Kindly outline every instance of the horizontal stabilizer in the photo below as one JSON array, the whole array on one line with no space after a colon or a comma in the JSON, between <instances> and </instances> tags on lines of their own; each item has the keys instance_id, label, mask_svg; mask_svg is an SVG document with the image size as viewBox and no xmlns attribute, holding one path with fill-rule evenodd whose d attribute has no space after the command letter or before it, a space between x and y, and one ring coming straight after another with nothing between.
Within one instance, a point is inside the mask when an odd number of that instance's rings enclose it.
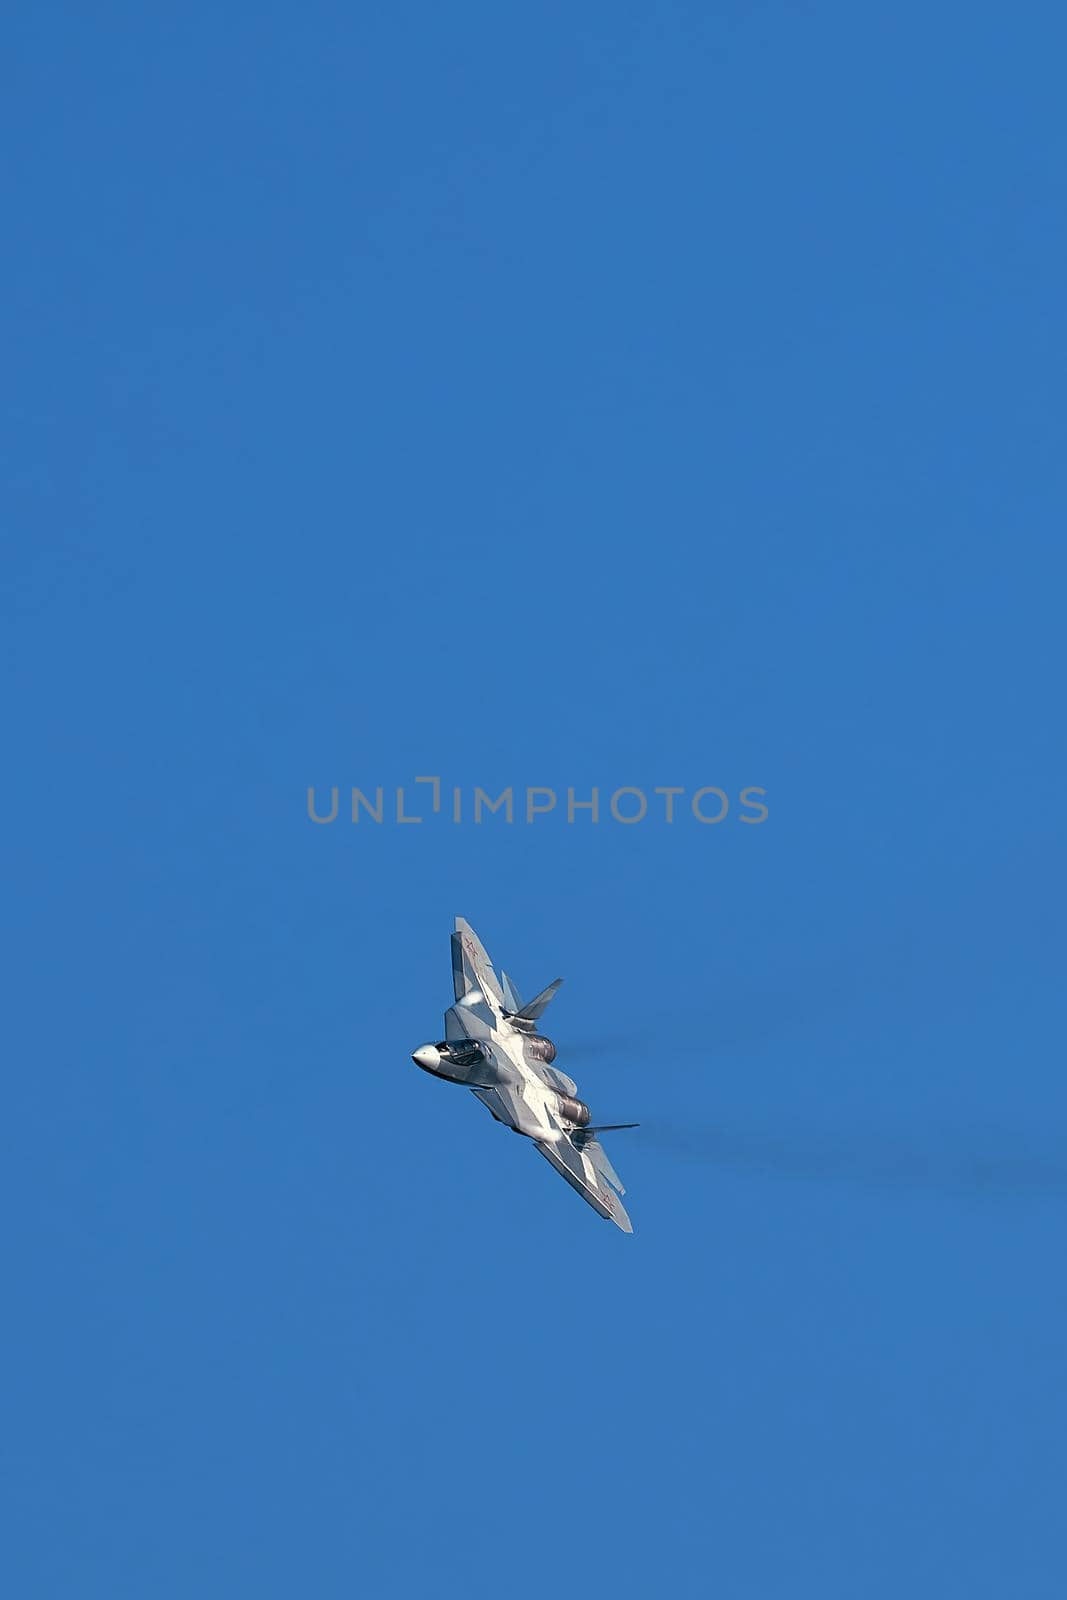
<instances>
[{"instance_id":1,"label":"horizontal stabilizer","mask_svg":"<svg viewBox=\"0 0 1067 1600\"><path fill-rule=\"evenodd\" d=\"M586 1152L600 1178L613 1186L620 1195L625 1193L624 1185L611 1163L604 1148L597 1140L590 1145L585 1147Z\"/></svg>"},{"instance_id":2,"label":"horizontal stabilizer","mask_svg":"<svg viewBox=\"0 0 1067 1600\"><path fill-rule=\"evenodd\" d=\"M562 984L563 979L557 979L514 1014L519 1017L533 1022L539 1019Z\"/></svg>"}]
</instances>

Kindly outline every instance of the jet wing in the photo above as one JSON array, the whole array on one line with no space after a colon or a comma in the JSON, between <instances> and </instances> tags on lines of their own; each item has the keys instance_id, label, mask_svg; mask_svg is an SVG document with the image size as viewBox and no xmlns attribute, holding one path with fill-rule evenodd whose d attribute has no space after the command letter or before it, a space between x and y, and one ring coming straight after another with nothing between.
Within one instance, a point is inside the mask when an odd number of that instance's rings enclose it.
<instances>
[{"instance_id":1,"label":"jet wing","mask_svg":"<svg viewBox=\"0 0 1067 1600\"><path fill-rule=\"evenodd\" d=\"M486 951L469 923L457 915L451 941L455 999L459 1001L472 990L478 990L495 1002L498 1009L503 1007L504 995Z\"/></svg>"},{"instance_id":2,"label":"jet wing","mask_svg":"<svg viewBox=\"0 0 1067 1600\"><path fill-rule=\"evenodd\" d=\"M502 1083L489 1087L479 1087L471 1089L475 1096L488 1108L495 1119L512 1128L522 1125L525 1118L526 1109L515 1087L509 1084Z\"/></svg>"},{"instance_id":3,"label":"jet wing","mask_svg":"<svg viewBox=\"0 0 1067 1600\"><path fill-rule=\"evenodd\" d=\"M623 1232L632 1233L632 1226L616 1190L622 1191L622 1186L597 1139L584 1139L582 1149L578 1148L570 1135L565 1134L557 1143L534 1142L540 1152L601 1216L613 1221Z\"/></svg>"}]
</instances>

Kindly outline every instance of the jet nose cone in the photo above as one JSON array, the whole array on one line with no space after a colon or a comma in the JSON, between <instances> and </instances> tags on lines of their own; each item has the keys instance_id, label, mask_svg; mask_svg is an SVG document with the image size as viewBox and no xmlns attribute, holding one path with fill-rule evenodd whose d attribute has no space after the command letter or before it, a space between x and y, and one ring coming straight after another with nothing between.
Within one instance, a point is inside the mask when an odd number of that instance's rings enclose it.
<instances>
[{"instance_id":1,"label":"jet nose cone","mask_svg":"<svg viewBox=\"0 0 1067 1600\"><path fill-rule=\"evenodd\" d=\"M435 1073L441 1064L441 1054L434 1044L426 1044L415 1050L412 1055L412 1059L416 1065L425 1070Z\"/></svg>"}]
</instances>

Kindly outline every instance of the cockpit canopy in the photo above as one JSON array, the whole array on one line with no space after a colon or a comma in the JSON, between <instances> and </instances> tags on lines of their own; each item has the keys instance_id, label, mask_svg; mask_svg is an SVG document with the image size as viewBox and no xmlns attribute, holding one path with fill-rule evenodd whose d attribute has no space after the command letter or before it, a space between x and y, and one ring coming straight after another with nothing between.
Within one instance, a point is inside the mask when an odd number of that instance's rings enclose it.
<instances>
[{"instance_id":1,"label":"cockpit canopy","mask_svg":"<svg viewBox=\"0 0 1067 1600\"><path fill-rule=\"evenodd\" d=\"M459 1040L441 1041L437 1044L437 1048L444 1059L459 1067L468 1067L488 1059L485 1047L476 1040L460 1039Z\"/></svg>"}]
</instances>

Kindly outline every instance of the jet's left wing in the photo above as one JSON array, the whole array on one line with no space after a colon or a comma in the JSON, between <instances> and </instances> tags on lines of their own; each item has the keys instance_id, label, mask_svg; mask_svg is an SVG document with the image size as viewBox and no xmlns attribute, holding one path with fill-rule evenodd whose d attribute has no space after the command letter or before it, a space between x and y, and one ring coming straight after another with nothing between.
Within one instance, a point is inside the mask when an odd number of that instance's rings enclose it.
<instances>
[{"instance_id":1,"label":"jet's left wing","mask_svg":"<svg viewBox=\"0 0 1067 1600\"><path fill-rule=\"evenodd\" d=\"M579 1135L581 1146L576 1143L572 1135L565 1133L557 1143L535 1142L540 1152L601 1216L613 1221L623 1232L632 1233L632 1226L619 1196L624 1191L598 1139Z\"/></svg>"},{"instance_id":2,"label":"jet's left wing","mask_svg":"<svg viewBox=\"0 0 1067 1600\"><path fill-rule=\"evenodd\" d=\"M528 1115L527 1110L516 1086L502 1082L491 1086L480 1086L473 1089L474 1094L490 1111L496 1120L511 1128L521 1128Z\"/></svg>"}]
</instances>

